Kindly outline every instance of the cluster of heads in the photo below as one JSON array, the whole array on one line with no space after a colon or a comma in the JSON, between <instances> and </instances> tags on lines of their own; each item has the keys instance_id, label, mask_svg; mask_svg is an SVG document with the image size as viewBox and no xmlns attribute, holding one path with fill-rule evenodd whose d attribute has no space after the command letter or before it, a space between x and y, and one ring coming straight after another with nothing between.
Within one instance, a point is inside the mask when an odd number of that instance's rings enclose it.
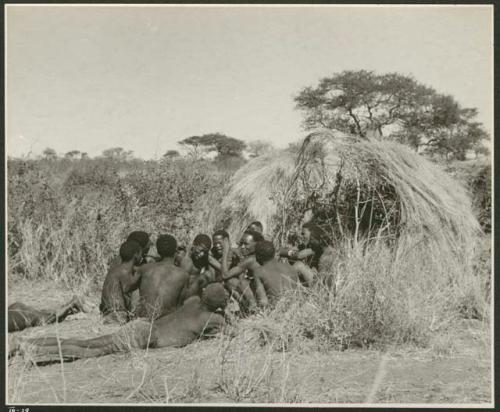
<instances>
[{"instance_id":1,"label":"cluster of heads","mask_svg":"<svg viewBox=\"0 0 500 412\"><path fill-rule=\"evenodd\" d=\"M241 255L245 257L254 254L260 264L273 258L275 254L275 248L272 242L264 240L263 234L263 226L261 222L255 220L245 230L238 244ZM211 239L207 234L199 234L194 238L191 250L191 257L195 265L200 267L207 264L210 250L212 250L213 255L220 258L223 252L224 239L229 240L229 233L222 229L214 232ZM133 260L137 264L144 260L152 245L149 234L143 231L133 231L128 237L126 241L120 248L120 257L127 262ZM302 227L301 237L303 245L316 249L324 248L330 241L326 232L317 225L312 223L305 223ZM175 238L167 233L159 236L156 242L156 249L161 258L174 257L180 249Z\"/></svg>"}]
</instances>

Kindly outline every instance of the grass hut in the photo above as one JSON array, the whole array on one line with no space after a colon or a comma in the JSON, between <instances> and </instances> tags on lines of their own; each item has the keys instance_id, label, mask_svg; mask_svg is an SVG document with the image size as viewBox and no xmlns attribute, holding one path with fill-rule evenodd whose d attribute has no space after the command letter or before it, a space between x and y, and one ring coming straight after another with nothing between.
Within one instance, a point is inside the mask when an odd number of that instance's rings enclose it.
<instances>
[{"instance_id":1,"label":"grass hut","mask_svg":"<svg viewBox=\"0 0 500 412\"><path fill-rule=\"evenodd\" d=\"M464 188L438 166L402 145L386 141L356 140L351 136L325 131L309 134L297 150L288 149L272 152L252 160L237 172L230 183L228 191L219 208L218 220L225 219L227 228L236 237L251 220L262 220L269 235L277 242L284 243L289 235L296 230L304 220L311 218L329 232L336 241L350 239L354 242L383 239L391 243L399 250L411 248L419 244L425 245L432 254L444 256L462 256L474 242L480 230L478 223L472 212L470 200Z\"/></svg>"},{"instance_id":2,"label":"grass hut","mask_svg":"<svg viewBox=\"0 0 500 412\"><path fill-rule=\"evenodd\" d=\"M282 310L276 309L276 322L306 335L323 336L327 342L352 340L426 341L430 331L447 324L456 314L467 312L476 317L487 317L488 309L478 277L473 276L473 255L480 228L471 208L470 198L463 187L440 167L402 145L387 141L363 140L331 131L320 131L309 134L298 147L275 151L251 160L235 174L225 189L225 195L210 212L211 227L224 225L235 240L252 220L260 220L276 244L283 244L306 220L312 220L328 232L333 240L332 255L323 254L319 274L335 278L336 291L325 290L318 286L301 297L295 296L285 301Z\"/></svg>"}]
</instances>

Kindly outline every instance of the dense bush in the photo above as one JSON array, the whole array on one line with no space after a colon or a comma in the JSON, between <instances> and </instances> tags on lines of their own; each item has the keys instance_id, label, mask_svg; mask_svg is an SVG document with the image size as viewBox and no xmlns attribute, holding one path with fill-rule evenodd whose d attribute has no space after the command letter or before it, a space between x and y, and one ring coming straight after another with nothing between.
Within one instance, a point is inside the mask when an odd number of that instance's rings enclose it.
<instances>
[{"instance_id":1,"label":"dense bush","mask_svg":"<svg viewBox=\"0 0 500 412\"><path fill-rule=\"evenodd\" d=\"M208 193L213 196L220 190L226 174L210 162L179 159L174 161L154 162L133 161L118 162L107 159L90 159L75 161L61 160L8 160L8 241L9 275L29 279L44 278L61 280L73 285L83 283L100 285L109 263L130 231L142 229L154 235L166 232L174 233L181 243L187 243L197 231L206 227L201 220L202 197Z\"/></svg>"}]
</instances>

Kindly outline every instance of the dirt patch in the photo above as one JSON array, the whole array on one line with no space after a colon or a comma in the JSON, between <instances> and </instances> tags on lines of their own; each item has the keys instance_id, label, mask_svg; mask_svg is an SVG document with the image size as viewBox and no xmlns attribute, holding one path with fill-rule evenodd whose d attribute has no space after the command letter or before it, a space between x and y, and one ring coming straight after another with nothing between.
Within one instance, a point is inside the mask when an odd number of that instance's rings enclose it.
<instances>
[{"instance_id":1,"label":"dirt patch","mask_svg":"<svg viewBox=\"0 0 500 412\"><path fill-rule=\"evenodd\" d=\"M491 345L488 326L478 321L464 321L437 336L436 343L428 348L400 347L385 351L357 350L300 353L295 351L281 352L266 346L251 344L222 337L207 341L200 341L181 349L168 348L119 354L61 364L36 366L19 357L9 360L8 402L21 403L213 403L255 402L260 403L363 403L372 392L374 403L487 403L491 401ZM97 309L99 296L90 296L95 308L90 313L69 316L63 323L28 329L15 334L31 337L45 335L89 338L112 332L118 326L103 325ZM52 284L37 284L36 290L28 283L10 285L9 304L17 300L43 309L56 306L71 298L72 293L61 289ZM382 376L378 386L373 388L377 376Z\"/></svg>"}]
</instances>

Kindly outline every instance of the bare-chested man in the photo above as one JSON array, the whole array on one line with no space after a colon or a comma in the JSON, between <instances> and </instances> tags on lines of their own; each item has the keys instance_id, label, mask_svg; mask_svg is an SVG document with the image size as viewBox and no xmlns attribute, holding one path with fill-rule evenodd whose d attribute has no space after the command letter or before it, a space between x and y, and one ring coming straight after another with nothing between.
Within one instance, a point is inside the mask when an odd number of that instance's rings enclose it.
<instances>
[{"instance_id":1,"label":"bare-chested man","mask_svg":"<svg viewBox=\"0 0 500 412\"><path fill-rule=\"evenodd\" d=\"M239 250L243 258L238 265L230 269L228 266L229 245L228 241L224 241L224 255L222 268L223 278L226 283L230 278L239 281L233 285L243 296L243 307L250 311L255 310L257 302L255 298L265 298L265 293L259 285L253 282L253 271L260 266L255 259L255 246L257 242L264 240L261 234L258 232L247 230L243 234L239 243ZM235 282L234 280L229 282Z\"/></svg>"},{"instance_id":2,"label":"bare-chested man","mask_svg":"<svg viewBox=\"0 0 500 412\"><path fill-rule=\"evenodd\" d=\"M194 239L189 251L183 258L180 264L180 267L188 272L189 278L187 286L183 292L182 297L182 301L192 296L199 295L203 287L209 283L215 281L215 270L209 265L209 254L212 244L210 237L205 234L198 234Z\"/></svg>"},{"instance_id":3,"label":"bare-chested man","mask_svg":"<svg viewBox=\"0 0 500 412\"><path fill-rule=\"evenodd\" d=\"M188 272L174 264L174 260L177 250L177 241L172 235L159 235L156 244L156 248L161 260L158 262L146 264L136 268L137 275L141 278L139 288L140 297L138 307L136 311L136 316L151 319L153 320L175 311L177 307L182 304L181 297L181 293L186 285L189 277Z\"/></svg>"},{"instance_id":4,"label":"bare-chested man","mask_svg":"<svg viewBox=\"0 0 500 412\"><path fill-rule=\"evenodd\" d=\"M137 319L124 326L115 333L87 340L73 339L60 339L52 337L19 340L13 340L9 345L9 355L29 351L35 362L43 362L58 361L61 357L65 360L73 360L83 358L96 357L118 352L125 352L133 348L144 348L182 347L200 338L210 336L221 331L225 324L224 316L218 312L224 309L227 303L227 293L221 284L216 283L208 285L202 292L201 297L197 296L191 297L175 312L160 318L152 323L142 319Z\"/></svg>"},{"instance_id":5,"label":"bare-chested man","mask_svg":"<svg viewBox=\"0 0 500 412\"><path fill-rule=\"evenodd\" d=\"M275 303L276 300L284 291L296 288L299 282L299 276L297 270L291 265L275 260L275 249L273 243L269 241L259 241L255 247L255 257L260 266L255 268L254 273L255 281L262 283L267 299L260 299L260 304L264 306Z\"/></svg>"},{"instance_id":6,"label":"bare-chested man","mask_svg":"<svg viewBox=\"0 0 500 412\"><path fill-rule=\"evenodd\" d=\"M315 224L311 223L307 223L302 226L302 243L298 250L287 248L281 248L279 255L297 261L293 265L299 273L302 281L307 286L311 285L318 274L318 268L320 259L322 255L331 242L325 231Z\"/></svg>"},{"instance_id":7,"label":"bare-chested man","mask_svg":"<svg viewBox=\"0 0 500 412\"><path fill-rule=\"evenodd\" d=\"M100 307L100 311L104 318L105 323L113 322L124 323L129 322L131 309L129 296L131 292L139 287L139 282L140 278L134 269L142 260L142 249L137 242L129 240L122 244L119 251L122 262L116 265L111 267L106 276L103 286Z\"/></svg>"},{"instance_id":8,"label":"bare-chested man","mask_svg":"<svg viewBox=\"0 0 500 412\"><path fill-rule=\"evenodd\" d=\"M15 302L8 307L8 332L14 332L23 330L30 327L39 326L56 322L61 322L68 316L80 312L87 312L89 308L82 298L74 296L69 302L54 310L38 310L32 307L19 302Z\"/></svg>"}]
</instances>

